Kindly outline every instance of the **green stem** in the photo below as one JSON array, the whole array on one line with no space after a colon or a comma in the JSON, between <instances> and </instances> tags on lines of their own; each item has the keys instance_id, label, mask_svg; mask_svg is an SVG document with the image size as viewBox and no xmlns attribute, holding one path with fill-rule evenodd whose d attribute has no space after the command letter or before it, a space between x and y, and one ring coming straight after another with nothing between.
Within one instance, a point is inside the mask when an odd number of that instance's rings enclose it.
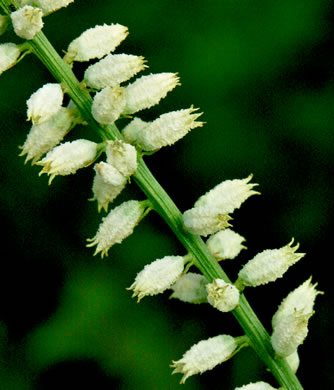
<instances>
[{"instance_id":1,"label":"green stem","mask_svg":"<svg viewBox=\"0 0 334 390\"><path fill-rule=\"evenodd\" d=\"M174 203L149 170L143 159L139 157L137 173L133 176L135 181L151 202L153 207L166 222L188 252L193 255L195 265L209 281L219 277L229 283L229 279L208 249L202 239L198 236L193 235L183 229L182 214ZM115 125L103 127L96 122L92 116L91 109L92 99L89 93L83 88L73 73L70 66L63 61L43 33L39 33L34 39L29 42L32 51L48 69L58 82L65 86L68 94L77 106L83 117L97 132L103 140L109 139L114 140L123 138ZM272 372L281 386L288 390L303 390L302 386L285 361L276 357L272 347L269 336L242 293L239 306L232 312L243 329L249 340L249 344ZM0 0L0 4L5 11L9 11L9 0Z\"/></svg>"}]
</instances>

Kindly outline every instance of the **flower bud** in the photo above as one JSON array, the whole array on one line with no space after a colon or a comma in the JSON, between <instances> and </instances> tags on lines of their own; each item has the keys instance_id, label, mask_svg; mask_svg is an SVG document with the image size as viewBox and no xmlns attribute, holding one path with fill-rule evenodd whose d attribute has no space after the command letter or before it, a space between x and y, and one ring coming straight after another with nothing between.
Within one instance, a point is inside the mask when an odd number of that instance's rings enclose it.
<instances>
[{"instance_id":1,"label":"flower bud","mask_svg":"<svg viewBox=\"0 0 334 390\"><path fill-rule=\"evenodd\" d=\"M252 383L239 387L235 388L235 390L276 390L276 389L267 383L262 381L258 381L260 382Z\"/></svg>"},{"instance_id":2,"label":"flower bud","mask_svg":"<svg viewBox=\"0 0 334 390\"><path fill-rule=\"evenodd\" d=\"M160 73L158 74L152 74L141 77L125 88L125 93L126 105L125 114L131 114L151 107L159 103L160 100L166 96L168 92L175 88L179 83L179 77L173 73Z\"/></svg>"},{"instance_id":3,"label":"flower bud","mask_svg":"<svg viewBox=\"0 0 334 390\"><path fill-rule=\"evenodd\" d=\"M98 210L100 213L102 206L106 212L107 211L109 203L113 202L113 201L121 192L125 188L127 181L125 177L115 168L111 165L102 161L101 163L95 165L94 170L95 168L96 173L95 177L93 181L93 186L92 188L94 196L92 200L97 200L98 204Z\"/></svg>"},{"instance_id":4,"label":"flower bud","mask_svg":"<svg viewBox=\"0 0 334 390\"><path fill-rule=\"evenodd\" d=\"M5 71L14 66L21 53L21 51L17 45L13 43L2 43L4 44L0 44L0 75Z\"/></svg>"},{"instance_id":5,"label":"flower bud","mask_svg":"<svg viewBox=\"0 0 334 390\"><path fill-rule=\"evenodd\" d=\"M311 277L302 284L294 290L288 294L288 295L281 303L277 310L272 319L272 327L275 328L283 318L295 312L298 312L306 315L312 313L315 301L316 296L319 294L323 294L323 292L316 290L317 284L311 285Z\"/></svg>"},{"instance_id":6,"label":"flower bud","mask_svg":"<svg viewBox=\"0 0 334 390\"><path fill-rule=\"evenodd\" d=\"M71 3L75 1L73 0L35 0L35 5L43 10L43 14L48 14L55 11L59 10L61 8L66 7Z\"/></svg>"},{"instance_id":7,"label":"flower bud","mask_svg":"<svg viewBox=\"0 0 334 390\"><path fill-rule=\"evenodd\" d=\"M290 246L293 244L293 239L289 244L279 249L270 250L266 250L258 254L243 267L239 273L238 279L244 286L253 286L253 287L274 281L278 278L282 277L287 270L291 266L301 259L306 254L300 253L295 253L299 246L299 243L294 247Z\"/></svg>"},{"instance_id":8,"label":"flower bud","mask_svg":"<svg viewBox=\"0 0 334 390\"><path fill-rule=\"evenodd\" d=\"M95 64L89 66L85 72L84 77L87 85L96 89L102 89L108 86L111 87L115 87L128 80L147 66L144 63L144 58L138 56L122 54L114 55L110 54Z\"/></svg>"},{"instance_id":9,"label":"flower bud","mask_svg":"<svg viewBox=\"0 0 334 390\"><path fill-rule=\"evenodd\" d=\"M191 130L197 127L201 127L204 123L195 120L203 114L194 112L198 110L192 107L190 108L167 113L162 115L157 119L146 126L139 134L137 142L142 149L146 151L151 151L156 150L164 146L171 145L173 144L183 137Z\"/></svg>"},{"instance_id":10,"label":"flower bud","mask_svg":"<svg viewBox=\"0 0 334 390\"><path fill-rule=\"evenodd\" d=\"M169 298L176 298L184 302L197 304L207 302L207 292L205 287L208 282L206 278L203 275L195 273L189 272L180 277L170 288L173 292Z\"/></svg>"},{"instance_id":11,"label":"flower bud","mask_svg":"<svg viewBox=\"0 0 334 390\"><path fill-rule=\"evenodd\" d=\"M93 101L92 108L92 115L96 121L102 124L113 124L120 116L124 111L125 105L124 92L124 88L120 87L110 88L112 87L106 87L101 91L95 94Z\"/></svg>"},{"instance_id":12,"label":"flower bud","mask_svg":"<svg viewBox=\"0 0 334 390\"><path fill-rule=\"evenodd\" d=\"M161 293L168 289L181 275L184 269L185 259L181 256L165 256L164 258L156 260L150 264L146 265L142 271L138 273L133 284L128 289L134 291L132 297L138 296L138 303L144 296L155 295Z\"/></svg>"},{"instance_id":13,"label":"flower bud","mask_svg":"<svg viewBox=\"0 0 334 390\"><path fill-rule=\"evenodd\" d=\"M293 313L281 319L281 320L275 327L271 339L272 345L274 349L278 356L282 357L286 357L290 355L295 352L300 344L302 344L308 333L308 322L313 313L305 314L298 312L293 312Z\"/></svg>"},{"instance_id":14,"label":"flower bud","mask_svg":"<svg viewBox=\"0 0 334 390\"><path fill-rule=\"evenodd\" d=\"M126 177L128 177L136 172L137 168L137 152L135 147L120 140L114 141L107 141L106 152L107 158L107 162L116 168L120 173Z\"/></svg>"},{"instance_id":15,"label":"flower bud","mask_svg":"<svg viewBox=\"0 0 334 390\"><path fill-rule=\"evenodd\" d=\"M206 246L207 244L209 250L218 260L233 259L238 256L241 250L247 248L241 244L246 239L237 233L230 229L226 229L219 232L213 235L206 241Z\"/></svg>"},{"instance_id":16,"label":"flower bud","mask_svg":"<svg viewBox=\"0 0 334 390\"><path fill-rule=\"evenodd\" d=\"M300 362L299 356L298 354L298 350L296 349L292 354L286 357L286 360L290 367L293 372L296 373L298 369Z\"/></svg>"},{"instance_id":17,"label":"flower bud","mask_svg":"<svg viewBox=\"0 0 334 390\"><path fill-rule=\"evenodd\" d=\"M125 140L129 143L133 144L137 144L139 143L139 139L141 132L149 123L145 122L136 116L128 125L123 128L122 133L123 135Z\"/></svg>"},{"instance_id":18,"label":"flower bud","mask_svg":"<svg viewBox=\"0 0 334 390\"><path fill-rule=\"evenodd\" d=\"M36 8L29 5L27 5L21 8L16 11L12 12L10 16L12 21L13 27L16 34L20 37L24 39L29 40L33 39L37 33L41 31L44 25L42 18L43 14L42 10L40 8Z\"/></svg>"},{"instance_id":19,"label":"flower bud","mask_svg":"<svg viewBox=\"0 0 334 390\"><path fill-rule=\"evenodd\" d=\"M63 98L63 92L59 84L55 83L46 84L31 95L27 102L27 106L28 108L27 112L28 120L31 119L34 124L41 124L49 119L60 110L62 104Z\"/></svg>"},{"instance_id":20,"label":"flower bud","mask_svg":"<svg viewBox=\"0 0 334 390\"><path fill-rule=\"evenodd\" d=\"M183 356L179 361L173 361L171 367L175 368L172 374L179 373L183 374L180 384L185 383L186 379L191 376L197 374L202 373L213 368L219 364L231 358L238 346L238 344L232 336L228 335L219 335L199 342L191 347Z\"/></svg>"},{"instance_id":21,"label":"flower bud","mask_svg":"<svg viewBox=\"0 0 334 390\"><path fill-rule=\"evenodd\" d=\"M239 303L239 299L240 295L239 291L233 284L227 283L221 279L216 279L211 283L207 284L206 288L208 292L207 300L212 306L222 312L228 312L233 310Z\"/></svg>"},{"instance_id":22,"label":"flower bud","mask_svg":"<svg viewBox=\"0 0 334 390\"><path fill-rule=\"evenodd\" d=\"M73 111L63 107L61 107L59 111L46 121L38 125L33 125L22 148L22 152L19 156L27 155L25 163L26 162L32 159L32 164L34 164L46 153L59 144L64 137L69 131L72 125L74 118Z\"/></svg>"},{"instance_id":23,"label":"flower bud","mask_svg":"<svg viewBox=\"0 0 334 390\"><path fill-rule=\"evenodd\" d=\"M218 208L222 214L227 214L232 213L235 209L240 208L241 204L247 199L251 196L259 193L251 189L258 184L249 184L249 182L252 178L251 174L247 178L243 179L226 180L216 186L204 195L199 198L195 203L195 207L214 206Z\"/></svg>"},{"instance_id":24,"label":"flower bud","mask_svg":"<svg viewBox=\"0 0 334 390\"><path fill-rule=\"evenodd\" d=\"M77 38L71 42L68 48L67 53L64 58L65 62L70 63L74 61L88 61L95 58L99 59L103 57L107 54L115 50L115 48L128 36L128 28L118 24L113 24L109 25L103 24L105 25L99 25L89 29L84 32Z\"/></svg>"},{"instance_id":25,"label":"flower bud","mask_svg":"<svg viewBox=\"0 0 334 390\"><path fill-rule=\"evenodd\" d=\"M5 33L8 27L9 23L9 17L4 15L0 15L0 36Z\"/></svg>"},{"instance_id":26,"label":"flower bud","mask_svg":"<svg viewBox=\"0 0 334 390\"><path fill-rule=\"evenodd\" d=\"M183 221L185 229L191 233L200 235L205 236L215 233L220 230L222 230L230 226L229 222L231 219L231 217L220 212L220 210L215 207L196 207L186 211L183 215Z\"/></svg>"},{"instance_id":27,"label":"flower bud","mask_svg":"<svg viewBox=\"0 0 334 390\"><path fill-rule=\"evenodd\" d=\"M102 258L108 254L108 250L116 243L121 243L126 238L133 233L133 230L142 218L144 214L146 206L146 202L131 200L123 203L110 211L107 217L103 218L98 230L93 239L88 239L91 243L86 246L90 247L97 245L94 255L100 252Z\"/></svg>"},{"instance_id":28,"label":"flower bud","mask_svg":"<svg viewBox=\"0 0 334 390\"><path fill-rule=\"evenodd\" d=\"M43 168L40 174L46 173L50 176L49 185L57 174L63 176L65 175L74 174L79 169L88 166L96 159L98 145L95 143L84 139L80 139L75 141L63 143L53 149L40 161L36 164L43 166Z\"/></svg>"}]
</instances>

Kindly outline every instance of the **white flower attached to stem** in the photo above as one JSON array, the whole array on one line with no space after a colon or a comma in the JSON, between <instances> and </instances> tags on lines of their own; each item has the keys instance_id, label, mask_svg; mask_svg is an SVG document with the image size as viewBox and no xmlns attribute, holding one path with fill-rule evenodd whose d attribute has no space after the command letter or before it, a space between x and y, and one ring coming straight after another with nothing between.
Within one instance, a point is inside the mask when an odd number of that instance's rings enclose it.
<instances>
[{"instance_id":1,"label":"white flower attached to stem","mask_svg":"<svg viewBox=\"0 0 334 390\"><path fill-rule=\"evenodd\" d=\"M61 109L49 119L41 124L37 125L33 125L22 148L21 156L27 155L25 162L32 160L32 164L34 164L46 153L59 144L64 137L72 127L75 116L74 111L61 106Z\"/></svg>"},{"instance_id":2,"label":"white flower attached to stem","mask_svg":"<svg viewBox=\"0 0 334 390\"><path fill-rule=\"evenodd\" d=\"M113 201L121 192L126 186L127 180L116 168L109 164L104 162L96 164L94 168L96 172L93 182L93 186L92 188L94 196L92 200L97 200L98 204L98 211L100 212L103 207L105 211L107 211L109 203L113 202Z\"/></svg>"},{"instance_id":3,"label":"white flower attached to stem","mask_svg":"<svg viewBox=\"0 0 334 390\"><path fill-rule=\"evenodd\" d=\"M42 10L40 8L36 8L29 5L27 5L21 8L16 11L12 12L10 16L12 21L13 27L16 34L20 37L24 39L29 40L33 39L37 33L41 31L44 25L42 18L43 14Z\"/></svg>"},{"instance_id":4,"label":"white flower attached to stem","mask_svg":"<svg viewBox=\"0 0 334 390\"><path fill-rule=\"evenodd\" d=\"M137 169L137 152L135 147L125 142L120 140L114 141L106 141L106 148L107 162L113 166L123 175L127 178L135 173Z\"/></svg>"},{"instance_id":5,"label":"white flower attached to stem","mask_svg":"<svg viewBox=\"0 0 334 390\"><path fill-rule=\"evenodd\" d=\"M57 174L63 176L73 174L79 169L87 166L94 162L98 155L98 144L84 139L80 139L75 141L63 143L53 149L41 160L36 164L43 166L43 168L40 174L47 173L51 176L49 181L49 185Z\"/></svg>"},{"instance_id":6,"label":"white flower attached to stem","mask_svg":"<svg viewBox=\"0 0 334 390\"><path fill-rule=\"evenodd\" d=\"M67 7L69 4L74 2L74 0L35 0L35 5L43 10L43 14L45 15L58 10L64 7Z\"/></svg>"},{"instance_id":7,"label":"white flower attached to stem","mask_svg":"<svg viewBox=\"0 0 334 390\"><path fill-rule=\"evenodd\" d=\"M231 213L236 209L240 208L241 204L251 196L260 193L252 189L258 184L249 183L252 178L251 174L247 178L243 179L226 180L216 186L204 195L199 198L195 203L195 207L211 207L215 206L219 209L221 213L227 214Z\"/></svg>"},{"instance_id":8,"label":"white flower attached to stem","mask_svg":"<svg viewBox=\"0 0 334 390\"><path fill-rule=\"evenodd\" d=\"M186 379L191 376L196 374L200 374L208 370L212 369L219 364L231 358L245 343L245 337L235 338L229 335L219 335L199 342L191 347L183 356L179 361L173 361L171 367L175 368L172 374L179 373L183 374L180 384L185 383Z\"/></svg>"},{"instance_id":9,"label":"white flower attached to stem","mask_svg":"<svg viewBox=\"0 0 334 390\"><path fill-rule=\"evenodd\" d=\"M187 303L192 303L196 304L203 303L207 302L207 294L206 285L208 281L203 275L196 273L189 272L182 275L170 288L173 292L169 298L175 298Z\"/></svg>"},{"instance_id":10,"label":"white flower attached to stem","mask_svg":"<svg viewBox=\"0 0 334 390\"><path fill-rule=\"evenodd\" d=\"M149 125L149 123L144 121L141 119L137 117L136 117L124 127L122 131L122 134L127 142L133 144L137 144L139 143L139 139L141 132L145 127Z\"/></svg>"},{"instance_id":11,"label":"white flower attached to stem","mask_svg":"<svg viewBox=\"0 0 334 390\"><path fill-rule=\"evenodd\" d=\"M164 258L156 260L150 264L146 265L142 271L138 273L133 284L127 290L134 290L132 297L138 296L138 302L144 297L159 294L171 287L181 275L184 269L184 266L187 261L186 257L178 256L165 256Z\"/></svg>"},{"instance_id":12,"label":"white flower attached to stem","mask_svg":"<svg viewBox=\"0 0 334 390\"><path fill-rule=\"evenodd\" d=\"M101 91L97 93L94 97L92 107L92 114L95 120L100 123L109 125L114 123L120 116L124 112L125 106L124 92L124 88L120 87L106 87Z\"/></svg>"},{"instance_id":13,"label":"white flower attached to stem","mask_svg":"<svg viewBox=\"0 0 334 390\"><path fill-rule=\"evenodd\" d=\"M62 104L63 98L63 92L61 88L60 84L54 83L47 83L36 91L31 96L27 101L27 114L28 120L32 120L33 124L41 124L49 119L60 110Z\"/></svg>"},{"instance_id":14,"label":"white flower attached to stem","mask_svg":"<svg viewBox=\"0 0 334 390\"><path fill-rule=\"evenodd\" d=\"M313 311L315 300L317 295L324 293L315 289L318 284L311 284L311 278L310 278L286 296L288 297L283 299L272 319L272 327L274 328L281 322L283 318L297 312L305 314L311 314Z\"/></svg>"},{"instance_id":15,"label":"white flower attached to stem","mask_svg":"<svg viewBox=\"0 0 334 390\"><path fill-rule=\"evenodd\" d=\"M125 114L131 114L151 107L159 103L159 101L167 95L167 93L174 89L179 83L179 77L174 73L159 73L157 74L152 74L141 77L126 87L125 92L126 105Z\"/></svg>"},{"instance_id":16,"label":"white flower attached to stem","mask_svg":"<svg viewBox=\"0 0 334 390\"><path fill-rule=\"evenodd\" d=\"M235 388L235 390L277 390L269 384L265 382L261 381L254 383L250 383L246 385L239 387Z\"/></svg>"},{"instance_id":17,"label":"white flower attached to stem","mask_svg":"<svg viewBox=\"0 0 334 390\"><path fill-rule=\"evenodd\" d=\"M247 249L242 243L246 239L237 233L230 229L226 229L222 231L220 231L212 236L205 242L209 250L218 260L233 259L238 256L242 249Z\"/></svg>"},{"instance_id":18,"label":"white flower attached to stem","mask_svg":"<svg viewBox=\"0 0 334 390\"><path fill-rule=\"evenodd\" d=\"M206 288L208 292L207 299L210 305L222 312L228 312L234 309L239 303L240 294L238 289L232 284L228 283L221 279L216 279L211 283L207 284Z\"/></svg>"},{"instance_id":19,"label":"white flower attached to stem","mask_svg":"<svg viewBox=\"0 0 334 390\"><path fill-rule=\"evenodd\" d=\"M308 322L313 313L305 314L297 311L281 319L281 320L275 327L271 339L272 345L277 355L281 357L287 357L296 351L299 345L302 344L308 333Z\"/></svg>"},{"instance_id":20,"label":"white flower attached to stem","mask_svg":"<svg viewBox=\"0 0 334 390\"><path fill-rule=\"evenodd\" d=\"M149 205L147 201L139 201L131 200L123 203L110 211L107 217L103 218L98 230L94 238L87 240L91 243L87 245L88 247L97 246L94 255L98 254L100 251L102 259L106 255L107 255L110 248L116 243L120 243L131 234L137 225L150 209Z\"/></svg>"},{"instance_id":21,"label":"white flower attached to stem","mask_svg":"<svg viewBox=\"0 0 334 390\"><path fill-rule=\"evenodd\" d=\"M229 222L231 219L231 217L223 213L215 207L196 207L186 211L183 215L183 221L185 229L191 233L206 236L210 234L213 234L230 226Z\"/></svg>"},{"instance_id":22,"label":"white flower attached to stem","mask_svg":"<svg viewBox=\"0 0 334 390\"><path fill-rule=\"evenodd\" d=\"M2 43L4 44L0 44L0 75L5 71L9 69L16 64L17 61L21 53L21 50L18 45L17 45L13 43Z\"/></svg>"},{"instance_id":23,"label":"white flower attached to stem","mask_svg":"<svg viewBox=\"0 0 334 390\"><path fill-rule=\"evenodd\" d=\"M199 109L190 108L171 112L161 115L159 118L148 124L142 130L138 135L137 142L142 149L146 151L153 151L165 146L173 144L186 135L192 129L203 126L203 122L196 121L203 113L194 113Z\"/></svg>"},{"instance_id":24,"label":"white flower attached to stem","mask_svg":"<svg viewBox=\"0 0 334 390\"><path fill-rule=\"evenodd\" d=\"M89 29L84 32L77 38L71 42L68 48L67 53L64 58L64 61L70 63L74 61L88 61L95 58L101 58L113 51L128 35L128 31L127 27L117 24L105 25L99 25Z\"/></svg>"},{"instance_id":25,"label":"white flower attached to stem","mask_svg":"<svg viewBox=\"0 0 334 390\"><path fill-rule=\"evenodd\" d=\"M95 64L89 66L85 72L84 79L87 85L96 89L102 89L108 86L113 87L117 86L133 77L136 74L146 68L144 57L124 54L110 54Z\"/></svg>"},{"instance_id":26,"label":"white flower attached to stem","mask_svg":"<svg viewBox=\"0 0 334 390\"><path fill-rule=\"evenodd\" d=\"M253 286L253 287L265 284L274 281L278 278L282 277L284 273L288 270L288 268L300 260L305 254L303 253L295 253L299 246L299 244L293 247L291 246L293 243L293 239L289 244L279 249L266 250L258 254L243 267L239 273L237 283L246 286Z\"/></svg>"}]
</instances>

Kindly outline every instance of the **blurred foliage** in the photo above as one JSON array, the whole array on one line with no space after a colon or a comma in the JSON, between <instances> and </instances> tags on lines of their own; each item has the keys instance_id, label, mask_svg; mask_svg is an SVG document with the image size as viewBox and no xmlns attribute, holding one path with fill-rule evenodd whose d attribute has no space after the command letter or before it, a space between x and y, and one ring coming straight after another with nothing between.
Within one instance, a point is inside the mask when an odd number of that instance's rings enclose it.
<instances>
[{"instance_id":1,"label":"blurred foliage","mask_svg":"<svg viewBox=\"0 0 334 390\"><path fill-rule=\"evenodd\" d=\"M247 238L248 249L234 263L222 264L233 279L242 263L263 249L283 246L294 236L307 256L275 284L250 290L246 295L269 331L271 317L282 298L311 275L326 294L318 298L316 314L310 321L310 334L300 350L301 364L298 375L307 388L334 388L329 345L333 342L331 327L333 316L328 257L333 227L333 167L334 109L333 2L328 0L234 1L165 0L116 2L76 0L74 4L46 18L44 31L60 53L84 30L97 24L120 23L129 27L130 35L117 51L145 56L149 62L148 72L179 71L183 86L175 90L157 107L141 116L150 120L164 112L196 105L204 111L205 128L195 130L172 148L166 148L146 160L152 171L182 210L190 208L197 197L224 179L241 178L253 173L262 195L250 199L234 216L234 229ZM195 342L221 333L242 334L231 315L217 313L206 305L192 306L168 299L168 294L144 299L139 306L126 289L145 264L168 254L184 254L183 249L156 214L149 215L122 245L114 247L105 260L92 257L92 250L85 248L85 239L94 235L101 218L94 203L86 201L91 197L92 169L86 169L71 177L56 178L49 188L45 176L38 178L39 168L24 165L17 146L23 144L30 125L26 121L25 102L34 91L52 78L32 55L0 77L1 184L0 203L3 242L1 267L0 356L0 388L5 390L73 388L90 387L96 389L178 389L179 375L171 376L170 362L179 358ZM265 378L275 384L253 352L247 350L210 372L187 380L184 389L232 389L238 385ZM125 198L143 199L143 195L132 183L116 203ZM88 129L76 128L70 136L97 139ZM19 41L10 31L0 41ZM85 66L75 64L75 71L82 75Z\"/></svg>"}]
</instances>

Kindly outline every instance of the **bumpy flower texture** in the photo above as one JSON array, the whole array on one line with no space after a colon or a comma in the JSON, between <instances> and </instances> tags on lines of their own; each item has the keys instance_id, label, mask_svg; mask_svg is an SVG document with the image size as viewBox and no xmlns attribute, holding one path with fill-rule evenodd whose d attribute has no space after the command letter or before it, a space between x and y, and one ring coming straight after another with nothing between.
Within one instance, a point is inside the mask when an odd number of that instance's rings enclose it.
<instances>
[{"instance_id":1,"label":"bumpy flower texture","mask_svg":"<svg viewBox=\"0 0 334 390\"><path fill-rule=\"evenodd\" d=\"M40 8L43 12L43 15L48 14L57 10L61 8L65 7L74 2L74 0L17 0L17 3L21 6L19 7L24 7L25 5L29 5Z\"/></svg>"},{"instance_id":2,"label":"bumpy flower texture","mask_svg":"<svg viewBox=\"0 0 334 390\"><path fill-rule=\"evenodd\" d=\"M268 384L268 383L260 381L261 382L252 383L239 387L238 387L234 390L275 390L275 388Z\"/></svg>"},{"instance_id":3,"label":"bumpy flower texture","mask_svg":"<svg viewBox=\"0 0 334 390\"><path fill-rule=\"evenodd\" d=\"M12 43L2 43L4 44L0 44L0 75L5 71L14 66L19 57L21 53L20 49L16 44Z\"/></svg>"},{"instance_id":4,"label":"bumpy flower texture","mask_svg":"<svg viewBox=\"0 0 334 390\"><path fill-rule=\"evenodd\" d=\"M25 5L24 7L17 10L11 13L11 18L13 26L15 32L19 37L24 39L29 40L33 39L37 33L41 31L44 25L42 18L43 14L42 10L40 8L36 8L29 5Z\"/></svg>"},{"instance_id":5,"label":"bumpy flower texture","mask_svg":"<svg viewBox=\"0 0 334 390\"><path fill-rule=\"evenodd\" d=\"M190 348L183 356L180 360L173 362L172 367L175 368L172 374L178 373L182 373L183 375L180 384L185 383L187 378L193 375L202 373L213 368L219 364L229 359L238 347L238 344L232 336L228 335L221 335L201 341Z\"/></svg>"}]
</instances>

